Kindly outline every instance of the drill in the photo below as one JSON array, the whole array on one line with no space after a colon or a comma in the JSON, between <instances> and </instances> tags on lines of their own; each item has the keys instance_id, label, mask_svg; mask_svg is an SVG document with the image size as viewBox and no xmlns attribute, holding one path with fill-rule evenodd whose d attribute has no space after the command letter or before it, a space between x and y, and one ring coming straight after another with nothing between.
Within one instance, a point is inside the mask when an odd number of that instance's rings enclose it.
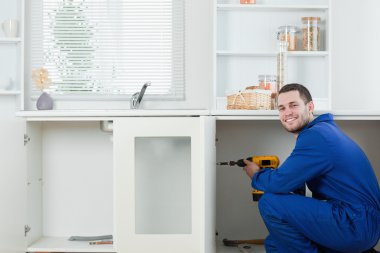
<instances>
[{"instance_id":1,"label":"drill","mask_svg":"<svg viewBox=\"0 0 380 253\"><path fill-rule=\"evenodd\" d=\"M276 156L253 156L246 158L246 159L257 164L260 168L260 169L265 168L274 168L274 169L278 168L278 167L280 163L279 158ZM216 164L219 165L226 165L233 166L238 165L236 166L242 167L246 166L246 165L243 160L245 159L243 159L239 159L238 161L220 162ZM252 195L253 201L258 201L262 195L263 193L264 192L255 189L252 191Z\"/></svg>"}]
</instances>

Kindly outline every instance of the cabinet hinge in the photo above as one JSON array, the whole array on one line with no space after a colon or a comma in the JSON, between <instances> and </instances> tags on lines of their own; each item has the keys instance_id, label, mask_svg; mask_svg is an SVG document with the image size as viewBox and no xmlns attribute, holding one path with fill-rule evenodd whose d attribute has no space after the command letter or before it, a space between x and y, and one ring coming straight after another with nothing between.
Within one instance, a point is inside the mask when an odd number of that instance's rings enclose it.
<instances>
[{"instance_id":1,"label":"cabinet hinge","mask_svg":"<svg viewBox=\"0 0 380 253\"><path fill-rule=\"evenodd\" d=\"M26 134L24 134L24 146L30 141L30 137Z\"/></svg>"},{"instance_id":2,"label":"cabinet hinge","mask_svg":"<svg viewBox=\"0 0 380 253\"><path fill-rule=\"evenodd\" d=\"M28 233L31 229L28 225L25 225L24 228L24 236L26 237Z\"/></svg>"}]
</instances>

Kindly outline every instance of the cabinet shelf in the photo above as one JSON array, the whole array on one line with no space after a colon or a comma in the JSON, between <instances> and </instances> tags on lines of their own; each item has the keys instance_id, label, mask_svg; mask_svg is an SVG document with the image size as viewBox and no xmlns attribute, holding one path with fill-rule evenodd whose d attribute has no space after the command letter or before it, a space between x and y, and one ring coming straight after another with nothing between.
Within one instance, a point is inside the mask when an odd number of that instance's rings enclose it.
<instances>
[{"instance_id":1,"label":"cabinet shelf","mask_svg":"<svg viewBox=\"0 0 380 253\"><path fill-rule=\"evenodd\" d=\"M218 4L217 6L217 10L224 11L242 10L253 11L298 11L317 10L326 10L330 8L326 5L273 5L245 4Z\"/></svg>"},{"instance_id":2,"label":"cabinet shelf","mask_svg":"<svg viewBox=\"0 0 380 253\"><path fill-rule=\"evenodd\" d=\"M68 241L68 237L43 237L35 243L28 247L27 251L30 252L108 252L117 252L113 249L113 245L89 245L89 242Z\"/></svg>"},{"instance_id":3,"label":"cabinet shelf","mask_svg":"<svg viewBox=\"0 0 380 253\"><path fill-rule=\"evenodd\" d=\"M275 57L277 54L277 52L256 52L250 51L252 52L244 51L238 51L224 50L220 50L215 53L219 56L234 56L245 57L243 56L250 57ZM288 56L301 57L322 57L327 56L330 54L326 51L290 51L292 52L288 52Z\"/></svg>"},{"instance_id":4,"label":"cabinet shelf","mask_svg":"<svg viewBox=\"0 0 380 253\"><path fill-rule=\"evenodd\" d=\"M21 42L21 38L0 38L0 44L16 43L20 43Z\"/></svg>"},{"instance_id":5,"label":"cabinet shelf","mask_svg":"<svg viewBox=\"0 0 380 253\"><path fill-rule=\"evenodd\" d=\"M3 95L19 95L21 92L17 90L0 90L0 96Z\"/></svg>"}]
</instances>

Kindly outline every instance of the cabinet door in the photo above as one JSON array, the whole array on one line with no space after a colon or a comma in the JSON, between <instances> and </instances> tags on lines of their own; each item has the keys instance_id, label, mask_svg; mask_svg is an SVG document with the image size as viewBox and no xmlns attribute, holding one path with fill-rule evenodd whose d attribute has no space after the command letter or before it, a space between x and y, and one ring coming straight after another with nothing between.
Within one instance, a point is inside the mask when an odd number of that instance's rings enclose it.
<instances>
[{"instance_id":1,"label":"cabinet door","mask_svg":"<svg viewBox=\"0 0 380 253\"><path fill-rule=\"evenodd\" d=\"M0 120L0 165L0 184L1 188L0 193L0 201L1 205L0 212L0 252L7 252L16 253L25 252L26 244L24 233L24 227L26 223L26 182L25 153L23 135L25 132L25 122L19 119L15 119L14 116L8 117L4 116L6 112L1 112L2 116Z\"/></svg>"},{"instance_id":2,"label":"cabinet door","mask_svg":"<svg viewBox=\"0 0 380 253\"><path fill-rule=\"evenodd\" d=\"M215 134L215 120L205 117L195 117L123 118L114 120L114 143L115 191L116 228L115 245L117 252L124 253L130 252L137 253L149 252L164 253L178 252L187 253L200 253L212 250L213 221L211 212L212 208L206 210L206 200L212 203L214 197L207 181L212 182L215 178L213 172L215 168L215 147L214 142Z\"/></svg>"}]
</instances>

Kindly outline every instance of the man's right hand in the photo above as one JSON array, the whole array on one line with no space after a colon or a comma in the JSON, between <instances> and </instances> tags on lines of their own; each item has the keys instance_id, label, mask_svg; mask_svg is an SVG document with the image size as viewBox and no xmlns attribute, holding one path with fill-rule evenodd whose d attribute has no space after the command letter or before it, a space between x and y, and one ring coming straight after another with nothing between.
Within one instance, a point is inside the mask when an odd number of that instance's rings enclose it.
<instances>
[{"instance_id":1,"label":"man's right hand","mask_svg":"<svg viewBox=\"0 0 380 253\"><path fill-rule=\"evenodd\" d=\"M245 159L243 160L246 165L243 169L245 171L248 176L248 177L252 179L254 174L258 172L260 169L260 167L255 163Z\"/></svg>"}]
</instances>

